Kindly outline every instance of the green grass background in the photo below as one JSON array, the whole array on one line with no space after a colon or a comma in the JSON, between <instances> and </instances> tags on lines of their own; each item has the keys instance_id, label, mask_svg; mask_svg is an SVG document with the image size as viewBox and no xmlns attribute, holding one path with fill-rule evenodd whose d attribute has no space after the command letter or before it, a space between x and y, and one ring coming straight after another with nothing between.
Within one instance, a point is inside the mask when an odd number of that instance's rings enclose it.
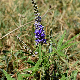
<instances>
[{"instance_id":1,"label":"green grass background","mask_svg":"<svg viewBox=\"0 0 80 80\"><path fill-rule=\"evenodd\" d=\"M16 71L20 71L19 72L22 73L21 70L27 69L26 68L26 65L30 66L24 62L23 61L30 59L34 62L38 62L31 56L28 56L28 55L22 52L22 49L25 53L27 51L25 50L24 50L21 43L17 40L16 35L17 35L26 43L29 48L34 52L36 51L35 40L35 35L34 33L35 29L34 25L34 18L35 18L34 14L33 5L31 4L31 0L1 0L0 3L0 37L1 38L0 40L0 68L5 70L9 73L7 74L11 74L11 72L14 72L12 73L13 75ZM75 36L80 33L80 0L35 0L37 4L40 15L42 17L42 21L41 23L44 27L45 32L47 41L47 44L45 44L42 46L43 52L46 56L46 52L48 55L49 48L50 38L50 30L52 30L52 39L51 39L53 43L52 46L56 48L57 48L60 38L63 34L66 29L66 33L62 44L69 40ZM68 65L69 69L68 72L66 72L67 70L66 63L60 60L57 59L59 59L58 56L56 56L49 59L53 60L57 60L56 61L59 67L62 71L61 76L62 74L63 78L62 80L64 79L63 73L68 73L68 76L75 72L77 69L77 76L80 71L80 43L76 44L72 46L69 46L63 50L63 52L65 55L67 54L69 61ZM3 38L2 39L2 37L8 33L21 26L24 24L24 26L13 32L7 36ZM78 35L74 40L69 43L79 42L80 40L80 35ZM24 58L24 56L27 56L27 58ZM65 60L66 60L63 56L62 58ZM27 24L29 22L31 22L31 23ZM39 55L35 56L38 57L38 56ZM16 77L15 77L16 79L18 78ZM2 73L1 76L2 78ZM52 60L51 62L53 62ZM10 70L12 69L12 71ZM12 68L11 67L12 65Z\"/></svg>"}]
</instances>

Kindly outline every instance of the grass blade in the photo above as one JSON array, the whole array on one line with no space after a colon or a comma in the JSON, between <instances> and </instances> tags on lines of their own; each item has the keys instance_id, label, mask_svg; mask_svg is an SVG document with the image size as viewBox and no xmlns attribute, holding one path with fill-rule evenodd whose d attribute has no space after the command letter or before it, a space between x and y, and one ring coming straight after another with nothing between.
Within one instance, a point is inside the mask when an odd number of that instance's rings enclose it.
<instances>
[{"instance_id":1,"label":"grass blade","mask_svg":"<svg viewBox=\"0 0 80 80\"><path fill-rule=\"evenodd\" d=\"M62 44L64 37L66 33L66 30L60 39L58 43L57 48L59 50Z\"/></svg>"},{"instance_id":2,"label":"grass blade","mask_svg":"<svg viewBox=\"0 0 80 80\"><path fill-rule=\"evenodd\" d=\"M8 80L16 80L12 78L11 77L8 73L7 75L7 73L4 69L3 71L7 79Z\"/></svg>"},{"instance_id":3,"label":"grass blade","mask_svg":"<svg viewBox=\"0 0 80 80\"><path fill-rule=\"evenodd\" d=\"M62 46L61 46L60 50L61 48L61 50L67 47L72 44L73 44L73 45L77 43L77 42L69 44L68 46L69 41L70 42L74 39L79 35L80 35L80 33L78 34L69 40Z\"/></svg>"}]
</instances>

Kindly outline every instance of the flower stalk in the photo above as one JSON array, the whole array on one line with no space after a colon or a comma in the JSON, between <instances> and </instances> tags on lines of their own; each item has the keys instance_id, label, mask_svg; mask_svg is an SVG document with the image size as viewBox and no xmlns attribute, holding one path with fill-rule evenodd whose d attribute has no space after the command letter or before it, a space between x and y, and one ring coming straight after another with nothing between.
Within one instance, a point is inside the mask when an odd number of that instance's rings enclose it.
<instances>
[{"instance_id":1,"label":"flower stalk","mask_svg":"<svg viewBox=\"0 0 80 80\"><path fill-rule=\"evenodd\" d=\"M36 8L38 8L35 2L33 1L35 0L32 0L32 3L34 8L34 12L36 17L35 18L35 25L34 23L35 27L35 36L36 40L34 41L36 41L36 45L40 44L38 43L44 44L42 43L46 43L45 35L46 37L45 32L43 29L45 27L40 24L41 22L41 16L39 16L38 9Z\"/></svg>"}]
</instances>

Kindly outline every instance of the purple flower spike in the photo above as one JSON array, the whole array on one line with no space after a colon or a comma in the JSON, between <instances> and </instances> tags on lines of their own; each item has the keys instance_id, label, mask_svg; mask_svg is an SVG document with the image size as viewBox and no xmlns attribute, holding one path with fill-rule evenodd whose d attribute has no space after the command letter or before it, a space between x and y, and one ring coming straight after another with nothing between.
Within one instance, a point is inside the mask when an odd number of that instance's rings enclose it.
<instances>
[{"instance_id":1,"label":"purple flower spike","mask_svg":"<svg viewBox=\"0 0 80 80\"><path fill-rule=\"evenodd\" d=\"M41 16L39 16L39 15L36 3L35 4L34 0L32 0L32 4L35 6L33 6L34 8L34 12L36 16L35 19L35 25L34 23L35 27L35 33L34 31L36 40L34 41L36 41L36 45L38 45L39 43L43 43L41 44L46 43L45 35L46 37L45 32L43 29L45 27L40 24L41 22Z\"/></svg>"},{"instance_id":2,"label":"purple flower spike","mask_svg":"<svg viewBox=\"0 0 80 80\"><path fill-rule=\"evenodd\" d=\"M43 30L43 26L41 25L39 25L37 29L35 31L35 36L36 40L34 40L38 43L46 43L46 39L44 39L45 37L45 31Z\"/></svg>"},{"instance_id":3,"label":"purple flower spike","mask_svg":"<svg viewBox=\"0 0 80 80\"><path fill-rule=\"evenodd\" d=\"M46 43L46 39L44 39L45 37L45 31L42 29L45 27L40 24L41 20L41 19L39 16L36 18L40 18L40 19L35 20L35 25L34 23L35 27L35 35L36 41L35 39L37 46L39 43L43 43L41 44Z\"/></svg>"}]
</instances>

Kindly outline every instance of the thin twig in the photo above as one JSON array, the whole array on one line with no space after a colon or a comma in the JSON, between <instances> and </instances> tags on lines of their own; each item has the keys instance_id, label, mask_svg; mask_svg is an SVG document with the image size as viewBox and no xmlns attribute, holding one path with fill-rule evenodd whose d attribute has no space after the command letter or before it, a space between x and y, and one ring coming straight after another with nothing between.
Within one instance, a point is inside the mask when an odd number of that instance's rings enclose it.
<instances>
[{"instance_id":1,"label":"thin twig","mask_svg":"<svg viewBox=\"0 0 80 80\"><path fill-rule=\"evenodd\" d=\"M20 26L17 28L8 33L1 38L0 39L2 39L15 31L24 26L33 22L34 22L34 20L32 21L27 23L21 26Z\"/></svg>"},{"instance_id":2,"label":"thin twig","mask_svg":"<svg viewBox=\"0 0 80 80\"><path fill-rule=\"evenodd\" d=\"M49 11L55 7L57 6L53 6L52 8L48 9L44 15L41 16L44 17Z\"/></svg>"}]
</instances>

